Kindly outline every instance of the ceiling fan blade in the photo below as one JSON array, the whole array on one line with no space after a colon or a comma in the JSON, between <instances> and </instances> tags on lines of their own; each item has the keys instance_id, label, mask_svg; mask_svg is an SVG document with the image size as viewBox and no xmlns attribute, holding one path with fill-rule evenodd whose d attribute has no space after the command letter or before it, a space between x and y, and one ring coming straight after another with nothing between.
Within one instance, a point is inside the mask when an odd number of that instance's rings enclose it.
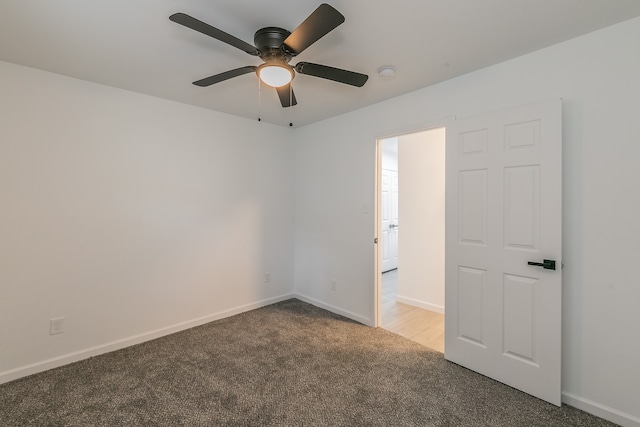
<instances>
[{"instance_id":1,"label":"ceiling fan blade","mask_svg":"<svg viewBox=\"0 0 640 427\"><path fill-rule=\"evenodd\" d=\"M287 84L287 85L276 88L282 107L285 108L297 105L297 101L295 97L295 93L293 91L291 87L291 83Z\"/></svg>"},{"instance_id":2,"label":"ceiling fan blade","mask_svg":"<svg viewBox=\"0 0 640 427\"><path fill-rule=\"evenodd\" d=\"M323 65L305 62L301 62L296 65L295 68L298 73L322 78L358 87L362 87L368 80L368 75L346 70Z\"/></svg>"},{"instance_id":3,"label":"ceiling fan blade","mask_svg":"<svg viewBox=\"0 0 640 427\"><path fill-rule=\"evenodd\" d=\"M321 4L312 14L285 39L284 44L285 50L294 56L299 54L311 45L345 21L345 17L333 7L327 4Z\"/></svg>"},{"instance_id":4,"label":"ceiling fan blade","mask_svg":"<svg viewBox=\"0 0 640 427\"><path fill-rule=\"evenodd\" d=\"M231 70L212 76L193 82L193 84L202 87L206 87L226 80L235 77L255 71L257 67L253 66L247 66Z\"/></svg>"},{"instance_id":5,"label":"ceiling fan blade","mask_svg":"<svg viewBox=\"0 0 640 427\"><path fill-rule=\"evenodd\" d=\"M188 15L183 13L176 13L169 17L170 20L194 30L219 40L246 52L252 55L258 55L258 50L252 45L210 25Z\"/></svg>"}]
</instances>

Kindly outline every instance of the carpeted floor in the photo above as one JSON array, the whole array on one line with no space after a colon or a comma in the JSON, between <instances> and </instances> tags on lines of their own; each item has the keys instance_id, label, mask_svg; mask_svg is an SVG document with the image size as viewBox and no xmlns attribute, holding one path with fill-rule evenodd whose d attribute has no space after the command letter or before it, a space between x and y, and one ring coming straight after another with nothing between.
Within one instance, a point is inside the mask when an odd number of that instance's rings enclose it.
<instances>
[{"instance_id":1,"label":"carpeted floor","mask_svg":"<svg viewBox=\"0 0 640 427\"><path fill-rule=\"evenodd\" d=\"M0 426L371 426L607 426L612 424L571 407L558 408L444 360L443 355L387 331L367 327L295 299L221 320L142 344L0 385Z\"/></svg>"}]
</instances>

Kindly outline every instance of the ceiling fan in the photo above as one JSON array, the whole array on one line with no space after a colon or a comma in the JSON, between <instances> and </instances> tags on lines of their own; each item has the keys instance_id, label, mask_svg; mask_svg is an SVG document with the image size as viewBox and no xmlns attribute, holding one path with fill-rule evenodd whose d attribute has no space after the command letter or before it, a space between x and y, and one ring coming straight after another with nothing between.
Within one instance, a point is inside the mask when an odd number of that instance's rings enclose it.
<instances>
[{"instance_id":1,"label":"ceiling fan","mask_svg":"<svg viewBox=\"0 0 640 427\"><path fill-rule=\"evenodd\" d=\"M254 46L206 23L183 13L177 13L170 16L170 20L233 46L251 55L258 56L264 63L258 66L245 66L218 74L193 82L194 85L205 87L254 71L262 82L275 88L281 101L282 107L289 107L297 104L291 85L291 81L297 73L318 77L362 88L368 79L368 75L323 65L306 62L299 62L295 66L289 65L290 60L301 53L311 45L334 29L345 21L344 16L329 4L321 4L306 20L292 32L276 27L266 27L258 30L254 36Z\"/></svg>"}]
</instances>

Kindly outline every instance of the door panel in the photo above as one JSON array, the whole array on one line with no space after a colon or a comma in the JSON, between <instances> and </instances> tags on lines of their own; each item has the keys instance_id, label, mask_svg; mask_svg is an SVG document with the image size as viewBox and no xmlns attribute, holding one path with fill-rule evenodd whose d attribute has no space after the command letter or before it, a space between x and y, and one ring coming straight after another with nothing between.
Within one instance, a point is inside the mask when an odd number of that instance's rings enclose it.
<instances>
[{"instance_id":1,"label":"door panel","mask_svg":"<svg viewBox=\"0 0 640 427\"><path fill-rule=\"evenodd\" d=\"M561 403L560 371L561 365L561 217L562 213L561 134L561 101L556 101L514 109L458 121L446 128L447 143L445 341L445 358L557 405ZM529 265L529 261L542 262L543 258L557 260L557 271Z\"/></svg>"},{"instance_id":2,"label":"door panel","mask_svg":"<svg viewBox=\"0 0 640 427\"><path fill-rule=\"evenodd\" d=\"M504 233L505 247L512 249L524 249L538 252L539 246L540 226L539 195L539 166L521 166L505 168L504 185L505 228Z\"/></svg>"},{"instance_id":3,"label":"door panel","mask_svg":"<svg viewBox=\"0 0 640 427\"><path fill-rule=\"evenodd\" d=\"M459 267L458 280L459 315L457 336L461 339L467 341L472 344L486 348L484 339L483 328L484 321L483 314L485 311L483 306L484 300L483 296L485 292L486 274L485 270L466 267Z\"/></svg>"},{"instance_id":4,"label":"door panel","mask_svg":"<svg viewBox=\"0 0 640 427\"><path fill-rule=\"evenodd\" d=\"M487 212L487 169L476 170L465 171L459 172L459 204L460 208L458 214L459 218L460 244L487 245L487 221L488 217Z\"/></svg>"},{"instance_id":5,"label":"door panel","mask_svg":"<svg viewBox=\"0 0 640 427\"><path fill-rule=\"evenodd\" d=\"M504 341L504 354L520 359L525 362L537 364L537 344L534 318L537 310L537 293L539 289L539 283L538 279L505 274L503 287L504 291L504 315L503 319Z\"/></svg>"}]
</instances>

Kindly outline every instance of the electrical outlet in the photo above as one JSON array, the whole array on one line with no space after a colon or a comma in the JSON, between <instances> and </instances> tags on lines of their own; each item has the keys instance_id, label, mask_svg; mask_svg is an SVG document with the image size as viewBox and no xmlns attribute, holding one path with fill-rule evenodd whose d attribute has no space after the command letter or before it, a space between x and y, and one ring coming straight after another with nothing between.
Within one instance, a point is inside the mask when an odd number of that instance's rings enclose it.
<instances>
[{"instance_id":1,"label":"electrical outlet","mask_svg":"<svg viewBox=\"0 0 640 427\"><path fill-rule=\"evenodd\" d=\"M264 283L270 283L271 281L271 273L269 272L265 272L264 275Z\"/></svg>"},{"instance_id":2,"label":"electrical outlet","mask_svg":"<svg viewBox=\"0 0 640 427\"><path fill-rule=\"evenodd\" d=\"M58 317L60 318L56 318L50 319L50 335L60 334L64 332L65 321L65 317Z\"/></svg>"},{"instance_id":3,"label":"electrical outlet","mask_svg":"<svg viewBox=\"0 0 640 427\"><path fill-rule=\"evenodd\" d=\"M337 283L336 279L332 279L331 282L331 290L335 291L337 288Z\"/></svg>"}]
</instances>

